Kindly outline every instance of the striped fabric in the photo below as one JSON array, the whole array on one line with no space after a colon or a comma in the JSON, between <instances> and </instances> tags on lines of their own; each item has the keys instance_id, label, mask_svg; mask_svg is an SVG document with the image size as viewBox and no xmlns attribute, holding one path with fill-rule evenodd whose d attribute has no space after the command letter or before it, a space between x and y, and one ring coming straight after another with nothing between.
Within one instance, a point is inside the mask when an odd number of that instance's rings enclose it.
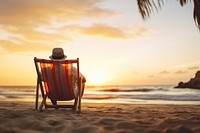
<instances>
[{"instance_id":1,"label":"striped fabric","mask_svg":"<svg viewBox=\"0 0 200 133\"><path fill-rule=\"evenodd\" d=\"M72 63L68 62L67 60L65 61L56 61L46 62L46 60L42 60L40 63L42 78L45 88L47 96L52 100L60 101L65 100L71 100L75 98L72 82Z\"/></svg>"}]
</instances>

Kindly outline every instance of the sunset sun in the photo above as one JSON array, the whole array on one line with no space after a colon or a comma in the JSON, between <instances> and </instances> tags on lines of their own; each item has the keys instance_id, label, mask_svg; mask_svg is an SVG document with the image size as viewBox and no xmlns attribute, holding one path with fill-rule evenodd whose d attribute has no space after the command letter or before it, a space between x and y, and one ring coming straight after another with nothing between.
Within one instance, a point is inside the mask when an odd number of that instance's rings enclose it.
<instances>
[{"instance_id":1,"label":"sunset sun","mask_svg":"<svg viewBox=\"0 0 200 133\"><path fill-rule=\"evenodd\" d=\"M94 73L89 76L88 77L88 82L90 82L90 84L96 85L100 85L105 83L107 79L107 78L106 74L102 73Z\"/></svg>"}]
</instances>

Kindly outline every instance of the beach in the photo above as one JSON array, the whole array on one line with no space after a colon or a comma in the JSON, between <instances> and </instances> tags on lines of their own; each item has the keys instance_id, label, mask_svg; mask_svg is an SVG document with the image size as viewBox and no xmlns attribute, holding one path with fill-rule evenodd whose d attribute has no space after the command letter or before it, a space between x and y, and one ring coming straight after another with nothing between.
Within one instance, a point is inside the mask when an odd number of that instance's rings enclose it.
<instances>
[{"instance_id":1,"label":"beach","mask_svg":"<svg viewBox=\"0 0 200 133\"><path fill-rule=\"evenodd\" d=\"M0 102L1 106L0 107L0 133L52 133L56 132L63 133L125 133L200 133L200 105L172 105L158 104L123 104L111 103L113 104L105 103L82 103L82 112L79 114L74 113L71 109L61 109L57 110L51 109L45 110L42 112L37 111L39 110L34 110L34 102Z\"/></svg>"},{"instance_id":2,"label":"beach","mask_svg":"<svg viewBox=\"0 0 200 133\"><path fill-rule=\"evenodd\" d=\"M200 0L80 0L0 0L0 114L0 133L200 133L200 28ZM55 106L57 105L65 105L70 103L71 106ZM80 113L76 113L78 107L79 111L82 104ZM42 111L37 109L37 107L43 107ZM51 102L54 106L48 106ZM62 100L73 100L75 101L64 101ZM53 107L46 109L43 105L47 107ZM73 107L71 108L62 108L60 107Z\"/></svg>"}]
</instances>

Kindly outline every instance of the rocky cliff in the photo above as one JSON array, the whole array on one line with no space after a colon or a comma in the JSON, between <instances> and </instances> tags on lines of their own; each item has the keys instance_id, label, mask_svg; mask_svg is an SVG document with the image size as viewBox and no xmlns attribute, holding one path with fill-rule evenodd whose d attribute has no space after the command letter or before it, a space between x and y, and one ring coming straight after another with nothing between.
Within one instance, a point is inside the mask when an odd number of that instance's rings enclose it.
<instances>
[{"instance_id":1,"label":"rocky cliff","mask_svg":"<svg viewBox=\"0 0 200 133\"><path fill-rule=\"evenodd\" d=\"M194 78L192 78L187 82L179 82L178 86L174 87L177 88L189 88L200 89L200 71L197 71Z\"/></svg>"}]
</instances>

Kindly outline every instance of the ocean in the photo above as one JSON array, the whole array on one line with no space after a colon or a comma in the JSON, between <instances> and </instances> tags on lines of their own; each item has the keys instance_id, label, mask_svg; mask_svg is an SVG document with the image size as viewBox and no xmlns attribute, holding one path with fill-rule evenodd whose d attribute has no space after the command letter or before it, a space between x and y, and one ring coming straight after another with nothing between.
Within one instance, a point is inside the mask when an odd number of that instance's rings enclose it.
<instances>
[{"instance_id":1,"label":"ocean","mask_svg":"<svg viewBox=\"0 0 200 133\"><path fill-rule=\"evenodd\" d=\"M87 102L94 103L112 103L133 104L179 104L186 105L190 104L195 105L200 105L200 90L196 89L184 88L185 89L178 88L174 88L174 86L170 86L168 85L166 86L153 85L149 86L87 86L85 89L84 95L82 101L82 102L87 103ZM0 101L11 102L17 102L15 101L24 102L35 102L35 94L36 86L0 86Z\"/></svg>"}]
</instances>

